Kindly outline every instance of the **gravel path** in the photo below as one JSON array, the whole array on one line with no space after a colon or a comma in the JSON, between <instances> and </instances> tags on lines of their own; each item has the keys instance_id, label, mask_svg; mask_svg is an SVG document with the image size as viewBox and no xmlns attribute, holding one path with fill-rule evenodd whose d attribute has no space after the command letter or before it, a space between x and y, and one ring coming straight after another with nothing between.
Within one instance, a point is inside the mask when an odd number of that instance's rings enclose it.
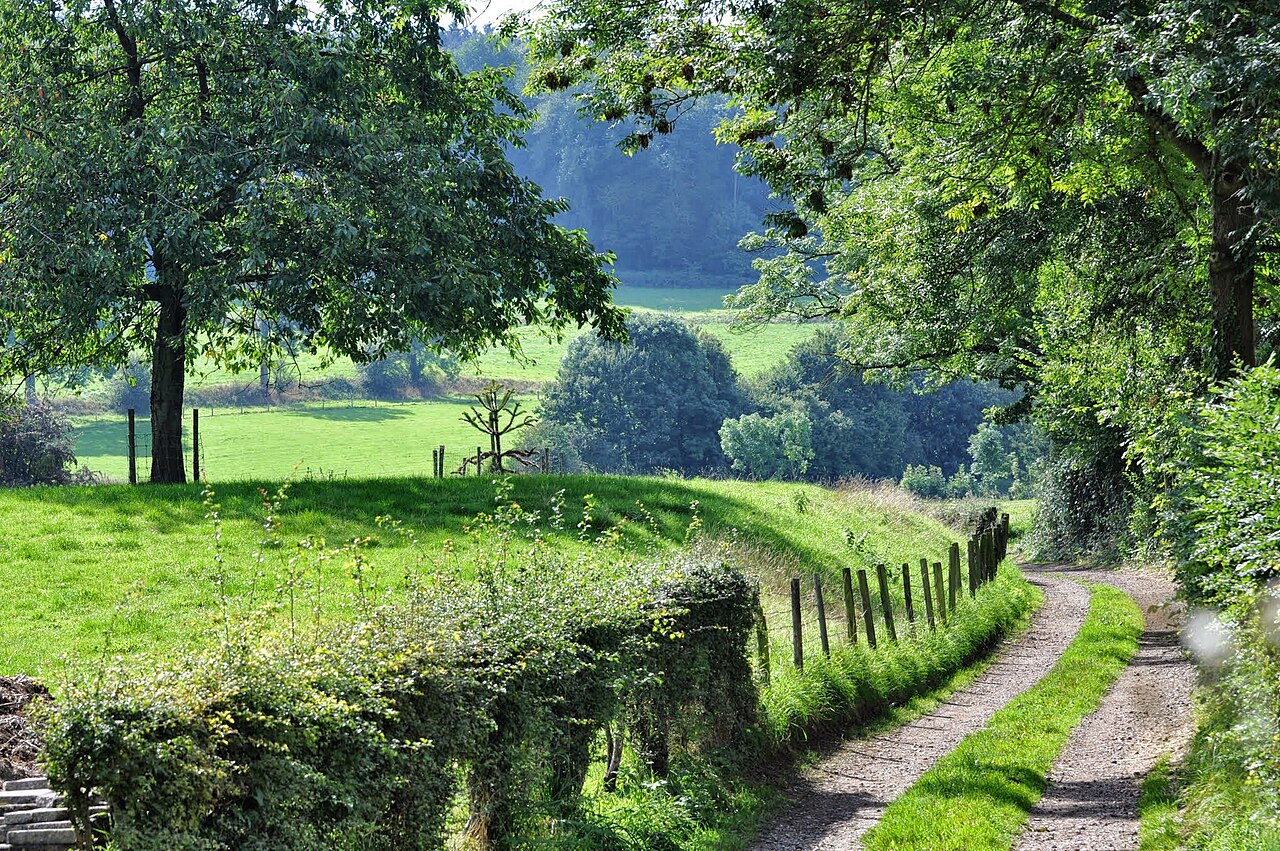
<instances>
[{"instance_id":1,"label":"gravel path","mask_svg":"<svg viewBox=\"0 0 1280 851\"><path fill-rule=\"evenodd\" d=\"M1057 568L1055 574L1114 585L1132 596L1144 612L1146 627L1136 654L1096 710L1077 727L1051 773L1045 795L1034 809L1017 847L1018 851L1077 851L1085 848L1114 850L1138 848L1138 804L1140 783L1162 754L1180 758L1195 729L1189 710L1196 678L1194 665L1181 650L1177 634L1186 610L1180 605L1170 605L1176 589L1171 579L1147 572L1120 572Z\"/></svg>"},{"instance_id":2,"label":"gravel path","mask_svg":"<svg viewBox=\"0 0 1280 851\"><path fill-rule=\"evenodd\" d=\"M1026 632L1001 648L997 662L984 674L932 713L873 739L847 741L825 759L802 774L787 791L790 802L783 816L764 830L752 847L753 851L810 851L857 848L861 836L881 818L884 808L970 733L982 728L995 712L1047 674L1081 627L1088 609L1088 590L1073 581L1046 573L1029 573L1028 579L1044 590L1046 599Z\"/></svg>"}]
</instances>

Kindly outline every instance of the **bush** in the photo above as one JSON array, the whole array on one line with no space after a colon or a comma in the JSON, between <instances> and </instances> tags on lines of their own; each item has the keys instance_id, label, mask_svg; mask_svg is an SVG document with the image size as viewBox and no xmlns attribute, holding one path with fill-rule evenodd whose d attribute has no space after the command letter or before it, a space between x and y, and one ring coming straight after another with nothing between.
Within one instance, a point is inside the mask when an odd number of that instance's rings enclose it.
<instances>
[{"instance_id":1,"label":"bush","mask_svg":"<svg viewBox=\"0 0 1280 851\"><path fill-rule=\"evenodd\" d=\"M925 498L941 498L947 494L947 483L940 468L936 466L910 465L904 471L900 484L902 488L918 496Z\"/></svg>"},{"instance_id":2,"label":"bush","mask_svg":"<svg viewBox=\"0 0 1280 851\"><path fill-rule=\"evenodd\" d=\"M359 370L361 387L370 398L387 399L402 399L412 397L425 398L439 394L446 380L456 378L460 372L460 366L456 358L431 351L422 342L414 341L408 351L392 353L383 358L360 366Z\"/></svg>"},{"instance_id":3,"label":"bush","mask_svg":"<svg viewBox=\"0 0 1280 851\"><path fill-rule=\"evenodd\" d=\"M1124 475L1124 464L1117 449L1091 458L1067 452L1057 452L1045 462L1036 490L1039 507L1038 521L1032 539L1033 549L1041 559L1081 559L1092 562L1116 560L1127 545L1132 502Z\"/></svg>"},{"instance_id":4,"label":"bush","mask_svg":"<svg viewBox=\"0 0 1280 851\"><path fill-rule=\"evenodd\" d=\"M443 849L447 818L458 795L466 798L468 840L481 847L502 847L546 834L551 819L573 814L602 731L626 728L652 777L663 778L680 749L741 759L751 748L756 699L745 648L759 602L753 587L736 570L692 557L647 562L610 557L607 531L587 556L568 558L537 528L545 520L510 503L492 513L478 516L468 531L483 548L466 570L475 581L444 580L443 574L412 576L406 596L379 602L362 582L366 566L358 550L317 554L315 579L291 562L290 588L316 590L325 565L345 560L357 582L348 623L296 623L285 615L264 632L222 610L214 648L159 665L123 668L68 683L47 721L47 768L56 787L66 791L77 823L86 824L89 789L96 789L112 806L114 844L137 851L195 849Z\"/></svg>"},{"instance_id":5,"label":"bush","mask_svg":"<svg viewBox=\"0 0 1280 851\"><path fill-rule=\"evenodd\" d=\"M130 355L127 365L118 369L107 378L104 404L109 412L124 414L131 408L146 418L150 416L151 371L149 366L140 361L136 355Z\"/></svg>"},{"instance_id":6,"label":"bush","mask_svg":"<svg viewBox=\"0 0 1280 851\"><path fill-rule=\"evenodd\" d=\"M1207 671L1213 687L1204 691L1206 714L1186 763L1187 778L1185 824L1189 847L1218 849L1274 847L1280 839L1280 739L1276 734L1280 708L1280 498L1280 371L1273 363L1249 370L1226 384L1206 401L1187 394L1170 400L1165 413L1136 444L1134 458L1145 469L1147 486L1155 488L1138 520L1147 523L1175 555L1175 566L1189 598L1217 609L1222 636L1229 638L1230 652Z\"/></svg>"},{"instance_id":7,"label":"bush","mask_svg":"<svg viewBox=\"0 0 1280 851\"><path fill-rule=\"evenodd\" d=\"M74 478L69 468L75 463L68 421L51 408L44 404L20 405L0 409L0 486L24 486L42 484L69 484Z\"/></svg>"},{"instance_id":8,"label":"bush","mask_svg":"<svg viewBox=\"0 0 1280 851\"><path fill-rule=\"evenodd\" d=\"M720 430L722 450L731 461L733 469L742 471L753 478L762 479L776 478L799 479L803 477L814 457L812 438L812 423L803 411L788 411L769 417L751 414L739 418L725 420Z\"/></svg>"}]
</instances>

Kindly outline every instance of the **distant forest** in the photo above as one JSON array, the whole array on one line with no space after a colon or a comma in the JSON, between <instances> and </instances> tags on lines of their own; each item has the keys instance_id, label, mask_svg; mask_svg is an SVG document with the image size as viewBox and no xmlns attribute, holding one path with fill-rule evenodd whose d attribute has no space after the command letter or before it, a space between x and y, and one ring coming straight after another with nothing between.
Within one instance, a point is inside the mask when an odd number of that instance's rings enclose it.
<instances>
[{"instance_id":1,"label":"distant forest","mask_svg":"<svg viewBox=\"0 0 1280 851\"><path fill-rule=\"evenodd\" d=\"M557 221L564 226L586 230L597 250L610 250L617 255L616 273L624 283L642 286L671 287L719 286L728 291L755 280L750 254L736 247L741 236L760 227L763 216L773 208L768 188L759 180L738 175L734 169L735 147L717 144L711 132L722 116L722 110L711 104L701 105L682 117L674 133L656 138L648 150L627 158L616 145L628 130L580 118L572 91L525 99L537 111L538 121L526 138L527 148L510 151L510 159L521 175L539 184L547 196L568 198L572 208ZM496 45L483 30L455 29L446 33L445 43L464 72L491 66L515 68L511 89L521 91L528 71L519 44Z\"/></svg>"}]
</instances>

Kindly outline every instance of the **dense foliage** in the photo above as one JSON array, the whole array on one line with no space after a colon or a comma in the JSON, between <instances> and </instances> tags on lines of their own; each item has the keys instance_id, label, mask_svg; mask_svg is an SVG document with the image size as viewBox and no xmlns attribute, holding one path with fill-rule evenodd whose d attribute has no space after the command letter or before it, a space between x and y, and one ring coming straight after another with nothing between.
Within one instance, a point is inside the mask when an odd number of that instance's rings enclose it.
<instances>
[{"instance_id":1,"label":"dense foliage","mask_svg":"<svg viewBox=\"0 0 1280 851\"><path fill-rule=\"evenodd\" d=\"M48 407L38 404L16 404L0 407L0 487L44 484L66 484L72 481L73 473L69 468L75 463L68 421Z\"/></svg>"},{"instance_id":2,"label":"dense foliage","mask_svg":"<svg viewBox=\"0 0 1280 851\"><path fill-rule=\"evenodd\" d=\"M443 849L445 832L462 829L477 848L506 848L520 836L533 841L576 812L589 764L611 758L599 748L627 736L650 779L666 777L672 753L688 749L740 758L750 748L756 698L745 650L758 605L753 587L722 564L681 557L663 562L620 557L606 531L583 556L568 556L539 526L564 523L559 510L543 518L501 498L497 510L477 516L468 533L483 545L470 565L476 580L445 579L455 555L446 550L437 566L421 565L405 597L392 601L377 594L358 548L327 551L307 542L281 579L273 628L257 612L246 619L228 609L221 589L215 648L157 662L154 671L115 669L69 684L49 720L48 769L84 824L90 788L111 803L113 843L129 849ZM317 611L321 582L344 559L355 581L352 610L336 620ZM467 824L450 823L454 796L466 796Z\"/></svg>"},{"instance_id":3,"label":"dense foliage","mask_svg":"<svg viewBox=\"0 0 1280 851\"><path fill-rule=\"evenodd\" d=\"M293 339L307 347L369 360L416 337L464 354L515 341L513 326L540 322L553 330L586 322L616 336L623 316L609 304L612 279L584 236L550 222L565 207L516 174L505 156L531 119L498 70L463 74L440 45L440 16L461 8L448 2L195 3L184 0L50 4L21 0L0 6L0 149L0 319L16 339L0 353L0 379L83 363L122 363L135 351L151 358L152 482L184 481L181 427L185 369L199 352L227 365L253 367Z\"/></svg>"},{"instance_id":4,"label":"dense foliage","mask_svg":"<svg viewBox=\"0 0 1280 851\"><path fill-rule=\"evenodd\" d=\"M1216 623L1202 618L1189 627L1192 646L1199 649L1215 688L1206 694L1206 720L1189 757L1190 809L1186 817L1193 847L1213 849L1271 847L1280 835L1280 737L1280 568L1280 369L1272 363L1251 370L1228 382L1208 401L1185 395L1170 401L1164 414L1138 446L1135 458L1167 486L1147 496L1151 500L1140 517L1175 553L1177 571L1192 601L1218 611Z\"/></svg>"},{"instance_id":5,"label":"dense foliage","mask_svg":"<svg viewBox=\"0 0 1280 851\"><path fill-rule=\"evenodd\" d=\"M1238 358L1246 367L1280 343L1275 257L1280 240L1280 172L1273 140L1280 124L1278 22L1274 5L1165 0L1139 7L941 1L913 7L881 0L736 4L699 0L660 16L624 3L564 0L534 25L535 80L552 89L578 85L584 114L630 116L635 149L673 125L698 97L730 94L739 110L720 127L721 138L741 146L743 171L763 176L791 206L768 217L753 245L782 252L757 262L760 278L735 300L749 323L781 315L836 317L851 328L850 364L893 372L921 368L1024 386L1027 400L1008 415L1030 414L1056 445L1044 496L1063 501L1047 517L1065 522L1050 537L1066 544L1127 525L1133 473L1123 461L1151 409L1173 392L1201 393ZM1098 523L1096 492L1117 516Z\"/></svg>"},{"instance_id":6,"label":"dense foliage","mask_svg":"<svg viewBox=\"0 0 1280 851\"><path fill-rule=\"evenodd\" d=\"M765 417L755 413L725 420L720 430L721 446L733 469L751 478L762 479L776 478L789 479L802 479L814 457L812 437L813 425L804 411L792 410Z\"/></svg>"},{"instance_id":7,"label":"dense foliage","mask_svg":"<svg viewBox=\"0 0 1280 851\"><path fill-rule=\"evenodd\" d=\"M1014 403L1018 395L991 385L960 380L934 387L918 376L896 386L880 383L848 363L851 342L847 330L838 325L820 329L811 340L795 347L784 364L753 381L748 389L756 405L765 412L778 414L793 410L803 413L811 423L813 457L806 470L809 479L829 482L851 476L900 479L910 467L937 468L939 477L959 477L960 495L974 489L968 469L975 456L969 451L976 435L987 445L980 468L991 486L984 492L1005 493L1011 483L1014 464L1024 468L1036 462L1043 451L1033 433L1024 428L997 429L983 421L988 408L1004 408ZM942 496L945 489L916 491L925 496ZM986 472L988 463L996 465L994 474ZM1001 431L1009 433L1008 445Z\"/></svg>"},{"instance_id":8,"label":"dense foliage","mask_svg":"<svg viewBox=\"0 0 1280 851\"><path fill-rule=\"evenodd\" d=\"M540 410L541 424L527 440L530 446L552 445L572 453L592 469L607 472L650 472L666 469L692 473L721 469L725 463L718 433L725 419L742 413L747 403L726 353L719 341L674 317L639 313L627 318L628 343L609 342L594 335L581 335L572 342L555 380L544 388Z\"/></svg>"}]
</instances>

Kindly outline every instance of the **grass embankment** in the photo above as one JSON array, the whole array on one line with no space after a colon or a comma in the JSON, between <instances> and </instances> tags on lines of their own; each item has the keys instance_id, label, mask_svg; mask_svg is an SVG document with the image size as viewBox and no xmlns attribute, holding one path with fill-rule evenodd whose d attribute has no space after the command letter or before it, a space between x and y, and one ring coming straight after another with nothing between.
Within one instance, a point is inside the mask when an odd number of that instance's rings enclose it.
<instances>
[{"instance_id":1,"label":"grass embankment","mask_svg":"<svg viewBox=\"0 0 1280 851\"><path fill-rule=\"evenodd\" d=\"M186 643L215 607L213 532L198 486L129 486L0 490L0 584L9 589L0 623L0 673L48 674L59 667L61 655L80 661L102 653L109 632L112 652L130 655ZM549 516L557 491L565 490L564 531L545 528L568 548L588 546L577 537L585 496L593 493L592 530L604 530L622 521L621 534L627 546L669 550L683 546L696 501L705 536L723 538L744 558L761 565L766 589L784 587L787 575L821 573L833 584L842 566L855 563L848 541L859 540L890 564L919 558L942 559L953 535L938 522L910 513L874 492L835 492L800 484L721 482L599 476L531 476L513 478L512 500ZM495 484L489 479L404 479L297 482L279 513L279 530L266 534L258 485L244 482L219 487L221 545L231 597L253 606L271 602L285 561L298 552L294 542L321 536L331 547L356 538L373 538L363 547L377 585L393 591L404 583L406 571L449 568L463 562L440 555L448 538L467 546L462 529L479 511L492 510ZM351 580L340 558L326 567L331 594L344 595ZM417 531L421 547L376 525L377 516L389 516ZM777 660L786 645L785 633L778 638Z\"/></svg>"},{"instance_id":2,"label":"grass embankment","mask_svg":"<svg viewBox=\"0 0 1280 851\"><path fill-rule=\"evenodd\" d=\"M834 656L821 660L810 590L806 594L805 617L809 660L803 673L790 670L787 623L775 626L772 684L761 691L764 750L852 722L896 723L919 713L972 675L962 668L1028 612L1035 594L1012 568L961 607L948 630L911 632L901 618L900 590L894 590L901 640L875 650L845 646L836 582L843 566L944 560L954 532L917 512L917 503L893 489L870 487L831 491L807 485L595 476L533 476L513 478L507 499L541 515L535 527L569 552L595 546L601 533L614 529L624 552L668 552L684 547L692 527L703 544L752 571L760 579L767 609L779 608L790 576L819 573L828 584ZM215 569L212 524L197 486L111 487L0 491L0 582L24 592L10 596L0 621L0 672L52 677L68 660L82 671L109 653L129 658L173 652L206 636L212 619L226 610ZM323 538L331 548L359 537L367 570L359 581L394 595L412 575L443 571L464 576L474 563L467 550L482 545L465 531L478 514L495 508L495 485L492 479L401 479L297 482L267 525L257 484L243 482L219 487L217 529L228 598L246 611L280 603L289 558L314 556L295 543ZM579 847L569 835L606 826L618 836L664 837L668 847L725 851L743 846L778 802L776 791L690 753L674 761L670 779L655 784L629 751L615 793L602 789L602 765L593 766L583 805L584 823L566 834L567 847ZM344 554L321 565L334 613L353 595L349 561ZM374 520L387 515L416 532L417 541ZM499 544L519 559L520 534ZM647 839L624 847L649 848Z\"/></svg>"},{"instance_id":3,"label":"grass embankment","mask_svg":"<svg viewBox=\"0 0 1280 851\"><path fill-rule=\"evenodd\" d=\"M921 614L913 630L899 620L899 642L890 642L882 633L878 647L872 651L864 640L851 646L838 639L830 660L814 653L802 671L786 666L761 696L772 739L779 741L798 741L824 731L841 731L852 725L863 724L882 717L899 703L927 692L970 664L1012 630L1025 623L1028 614L1042 602L1044 596L1007 562L998 573L996 580L980 589L975 599L963 593L947 624L930 631ZM958 680L950 684L952 689L964 684Z\"/></svg>"},{"instance_id":4,"label":"grass embankment","mask_svg":"<svg viewBox=\"0 0 1280 851\"><path fill-rule=\"evenodd\" d=\"M1088 615L1083 627L1056 666L1043 680L999 711L984 729L969 736L889 807L880 823L863 838L867 851L906 849L921 851L1005 849L1011 848L1030 810L1043 793L1050 768L1079 721L1094 708L1136 650L1143 623L1141 612L1129 597L1117 589L1102 585L1093 587Z\"/></svg>"},{"instance_id":5,"label":"grass embankment","mask_svg":"<svg viewBox=\"0 0 1280 851\"><path fill-rule=\"evenodd\" d=\"M1253 717L1242 718L1235 706L1207 686L1201 693L1198 730L1184 761L1176 766L1163 759L1143 782L1139 806L1141 851L1277 851L1280 847L1280 822L1275 809L1275 790L1259 782L1255 774L1257 763L1251 765L1236 740L1242 730L1266 731L1263 735L1275 736L1274 715L1260 708L1268 705L1262 699L1249 705Z\"/></svg>"}]
</instances>

